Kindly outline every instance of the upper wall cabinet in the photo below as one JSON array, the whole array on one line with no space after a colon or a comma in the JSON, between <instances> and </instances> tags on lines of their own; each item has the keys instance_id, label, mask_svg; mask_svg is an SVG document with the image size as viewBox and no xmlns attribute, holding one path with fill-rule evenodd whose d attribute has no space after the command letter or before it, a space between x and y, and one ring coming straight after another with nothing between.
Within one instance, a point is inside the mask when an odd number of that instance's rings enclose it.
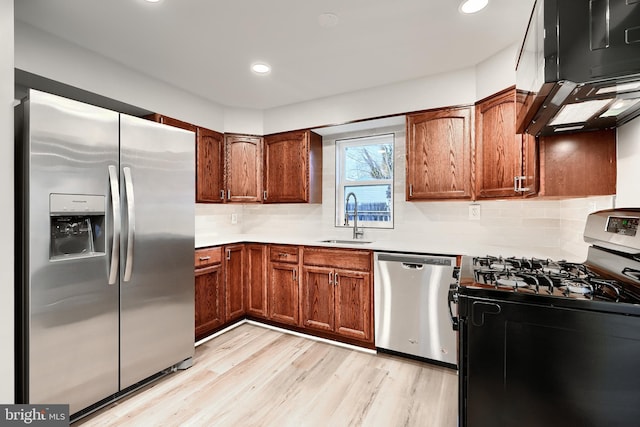
<instances>
[{"instance_id":1,"label":"upper wall cabinet","mask_svg":"<svg viewBox=\"0 0 640 427\"><path fill-rule=\"evenodd\" d=\"M224 136L222 133L199 127L196 134L196 201L202 203L220 203L225 201L225 186L224 179L225 175L224 140Z\"/></svg>"},{"instance_id":2,"label":"upper wall cabinet","mask_svg":"<svg viewBox=\"0 0 640 427\"><path fill-rule=\"evenodd\" d=\"M515 110L515 89L511 88L489 97L477 103L475 109L475 191L476 198L496 198L529 196L537 194L537 151L535 138L527 135L516 134Z\"/></svg>"},{"instance_id":3,"label":"upper wall cabinet","mask_svg":"<svg viewBox=\"0 0 640 427\"><path fill-rule=\"evenodd\" d=\"M220 203L225 201L224 187L224 137L221 133L201 127L169 117L156 114L145 117L151 120L171 126L195 132L196 136L195 140L196 146L196 202L201 203Z\"/></svg>"},{"instance_id":4,"label":"upper wall cabinet","mask_svg":"<svg viewBox=\"0 0 640 427\"><path fill-rule=\"evenodd\" d=\"M407 143L406 200L455 199L470 199L472 195L471 176L472 165L471 160L471 107L448 108L407 115Z\"/></svg>"},{"instance_id":5,"label":"upper wall cabinet","mask_svg":"<svg viewBox=\"0 0 640 427\"><path fill-rule=\"evenodd\" d=\"M261 202L263 194L263 159L262 155L263 145L263 137L232 134L225 134L227 201L232 202Z\"/></svg>"},{"instance_id":6,"label":"upper wall cabinet","mask_svg":"<svg viewBox=\"0 0 640 427\"><path fill-rule=\"evenodd\" d=\"M322 203L322 136L307 130L281 133L270 135L264 137L264 203Z\"/></svg>"},{"instance_id":7,"label":"upper wall cabinet","mask_svg":"<svg viewBox=\"0 0 640 427\"><path fill-rule=\"evenodd\" d=\"M611 195L616 194L616 177L617 173L616 160L616 133L614 129L548 136L540 137L540 196L582 197L600 195Z\"/></svg>"}]
</instances>

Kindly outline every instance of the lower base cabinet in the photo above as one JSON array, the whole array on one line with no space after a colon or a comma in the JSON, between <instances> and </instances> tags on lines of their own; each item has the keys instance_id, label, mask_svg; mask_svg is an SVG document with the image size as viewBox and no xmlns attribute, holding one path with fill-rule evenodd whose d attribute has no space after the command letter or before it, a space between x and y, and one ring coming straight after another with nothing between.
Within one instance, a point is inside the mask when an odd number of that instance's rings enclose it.
<instances>
[{"instance_id":1,"label":"lower base cabinet","mask_svg":"<svg viewBox=\"0 0 640 427\"><path fill-rule=\"evenodd\" d=\"M267 246L263 244L246 244L246 263L245 267L246 279L246 314L258 318L264 319L268 318L267 303Z\"/></svg>"},{"instance_id":2,"label":"lower base cabinet","mask_svg":"<svg viewBox=\"0 0 640 427\"><path fill-rule=\"evenodd\" d=\"M221 248L210 248L196 251L195 287L194 291L195 301L195 337L198 339L205 337L225 323L225 298L224 287L223 266L221 262Z\"/></svg>"},{"instance_id":3,"label":"lower base cabinet","mask_svg":"<svg viewBox=\"0 0 640 427\"><path fill-rule=\"evenodd\" d=\"M370 251L315 248L305 248L303 262L303 279L301 287L302 315L303 327L332 333L339 336L373 343L373 312L371 266L372 260Z\"/></svg>"},{"instance_id":4,"label":"lower base cabinet","mask_svg":"<svg viewBox=\"0 0 640 427\"><path fill-rule=\"evenodd\" d=\"M286 325L296 326L300 325L299 306L299 258L300 248L296 246L274 245L270 245L269 250L268 279L267 294L268 292L268 318L273 321Z\"/></svg>"},{"instance_id":5,"label":"lower base cabinet","mask_svg":"<svg viewBox=\"0 0 640 427\"><path fill-rule=\"evenodd\" d=\"M196 338L200 339L245 316L299 331L369 347L373 347L372 253L364 250L303 247L289 245L240 244L196 250L195 288Z\"/></svg>"}]
</instances>

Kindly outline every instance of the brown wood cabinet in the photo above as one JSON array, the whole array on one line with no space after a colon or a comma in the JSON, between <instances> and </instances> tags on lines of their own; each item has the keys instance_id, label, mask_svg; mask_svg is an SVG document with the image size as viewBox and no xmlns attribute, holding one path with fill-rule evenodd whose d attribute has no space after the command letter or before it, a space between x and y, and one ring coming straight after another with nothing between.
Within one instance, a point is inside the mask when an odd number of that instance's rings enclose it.
<instances>
[{"instance_id":1,"label":"brown wood cabinet","mask_svg":"<svg viewBox=\"0 0 640 427\"><path fill-rule=\"evenodd\" d=\"M221 203L225 201L225 186L224 134L215 131L198 127L196 134L196 202L203 203Z\"/></svg>"},{"instance_id":2,"label":"brown wood cabinet","mask_svg":"<svg viewBox=\"0 0 640 427\"><path fill-rule=\"evenodd\" d=\"M225 311L226 315L225 320L230 321L243 317L245 314L244 300L245 301L244 267L245 263L245 249L242 243L237 245L229 245L224 247L225 259Z\"/></svg>"},{"instance_id":3,"label":"brown wood cabinet","mask_svg":"<svg viewBox=\"0 0 640 427\"><path fill-rule=\"evenodd\" d=\"M267 303L267 246L263 244L246 244L246 280L245 285L247 290L245 308L248 315L260 318L268 318Z\"/></svg>"},{"instance_id":4,"label":"brown wood cabinet","mask_svg":"<svg viewBox=\"0 0 640 427\"><path fill-rule=\"evenodd\" d=\"M373 306L371 272L372 255L370 251L305 247L303 258L303 279L301 291L303 327L311 329L332 332L337 335L368 342L373 342Z\"/></svg>"},{"instance_id":5,"label":"brown wood cabinet","mask_svg":"<svg viewBox=\"0 0 640 427\"><path fill-rule=\"evenodd\" d=\"M264 137L264 203L322 203L322 136L308 130L269 135Z\"/></svg>"},{"instance_id":6,"label":"brown wood cabinet","mask_svg":"<svg viewBox=\"0 0 640 427\"><path fill-rule=\"evenodd\" d=\"M406 180L406 197L407 201L416 200L445 199L468 199L472 198L471 163L472 150L471 141L471 107L462 107L460 108L447 108L412 114L407 115L407 157Z\"/></svg>"},{"instance_id":7,"label":"brown wood cabinet","mask_svg":"<svg viewBox=\"0 0 640 427\"><path fill-rule=\"evenodd\" d=\"M224 324L225 320L225 315L223 266L221 262L221 247L196 250L195 255L196 264L195 275L195 335L196 339L203 338L217 328Z\"/></svg>"},{"instance_id":8,"label":"brown wood cabinet","mask_svg":"<svg viewBox=\"0 0 640 427\"><path fill-rule=\"evenodd\" d=\"M616 194L616 130L611 129L605 130L540 137L540 196L584 197L588 196Z\"/></svg>"},{"instance_id":9,"label":"brown wood cabinet","mask_svg":"<svg viewBox=\"0 0 640 427\"><path fill-rule=\"evenodd\" d=\"M263 137L232 134L225 134L226 169L227 201L232 202L261 202L263 194Z\"/></svg>"},{"instance_id":10,"label":"brown wood cabinet","mask_svg":"<svg viewBox=\"0 0 640 427\"><path fill-rule=\"evenodd\" d=\"M516 134L516 100L514 88L509 88L476 103L475 110L475 197L479 199L530 196L537 194L538 179L537 174L537 151L535 138L528 135Z\"/></svg>"},{"instance_id":11,"label":"brown wood cabinet","mask_svg":"<svg viewBox=\"0 0 640 427\"><path fill-rule=\"evenodd\" d=\"M300 324L299 307L299 248L295 246L273 245L269 245L268 282L267 292L268 296L268 307L269 319L288 325L298 326Z\"/></svg>"}]
</instances>

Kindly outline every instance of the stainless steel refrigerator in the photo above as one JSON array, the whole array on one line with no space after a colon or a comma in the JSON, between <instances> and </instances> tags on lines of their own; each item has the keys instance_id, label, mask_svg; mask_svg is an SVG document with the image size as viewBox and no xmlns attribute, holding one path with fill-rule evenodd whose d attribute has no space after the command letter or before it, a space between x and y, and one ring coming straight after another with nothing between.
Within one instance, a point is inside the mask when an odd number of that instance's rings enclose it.
<instances>
[{"instance_id":1,"label":"stainless steel refrigerator","mask_svg":"<svg viewBox=\"0 0 640 427\"><path fill-rule=\"evenodd\" d=\"M195 138L193 133L30 89L27 99L16 108L17 232L16 268L17 284L17 403L69 403L71 414L81 415L121 395L139 383L171 368L189 367L194 351L194 275L193 262L194 236Z\"/></svg>"}]
</instances>

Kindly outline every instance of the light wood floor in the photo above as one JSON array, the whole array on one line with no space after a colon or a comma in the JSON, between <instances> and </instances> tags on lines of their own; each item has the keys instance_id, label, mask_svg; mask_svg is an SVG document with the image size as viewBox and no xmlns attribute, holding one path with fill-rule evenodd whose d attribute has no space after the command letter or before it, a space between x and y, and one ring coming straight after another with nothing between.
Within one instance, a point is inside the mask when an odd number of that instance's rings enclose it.
<instances>
[{"instance_id":1,"label":"light wood floor","mask_svg":"<svg viewBox=\"0 0 640 427\"><path fill-rule=\"evenodd\" d=\"M453 427L457 425L457 373L452 370L389 355L373 355L287 334L248 324L244 324L196 348L193 368L170 375L139 392L77 422L73 426L247 426L320 426L324 427L359 426L390 426Z\"/></svg>"}]
</instances>

